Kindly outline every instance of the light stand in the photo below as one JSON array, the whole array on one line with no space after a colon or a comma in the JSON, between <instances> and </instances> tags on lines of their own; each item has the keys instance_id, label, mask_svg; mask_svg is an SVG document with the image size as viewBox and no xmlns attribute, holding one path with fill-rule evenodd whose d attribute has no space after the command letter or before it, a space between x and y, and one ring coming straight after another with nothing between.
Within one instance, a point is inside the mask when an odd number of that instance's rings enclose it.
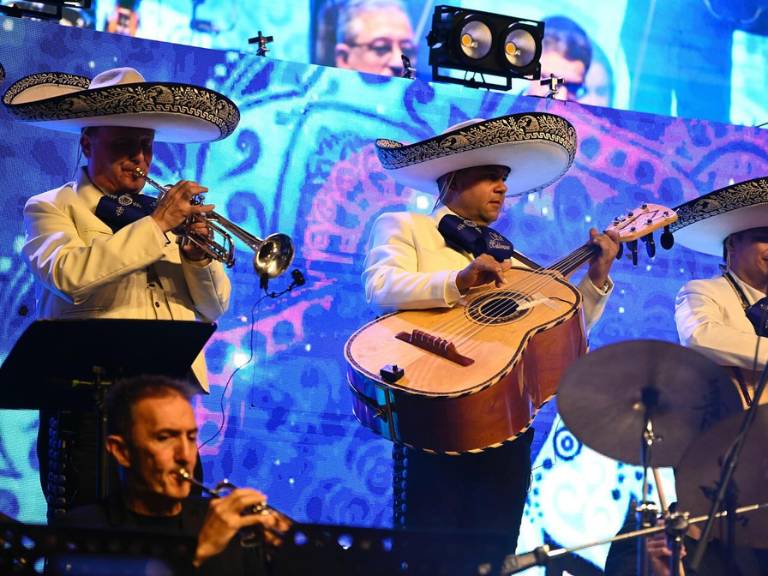
<instances>
[{"instance_id":1,"label":"light stand","mask_svg":"<svg viewBox=\"0 0 768 576\"><path fill-rule=\"evenodd\" d=\"M401 77L408 79L413 79L415 71L413 67L410 59L405 54L401 54L401 58L403 66L403 71Z\"/></svg>"},{"instance_id":2,"label":"light stand","mask_svg":"<svg viewBox=\"0 0 768 576\"><path fill-rule=\"evenodd\" d=\"M560 78L550 74L550 77L539 81L540 85L548 87L548 92L545 98L554 99L558 92L559 86L564 82L563 78Z\"/></svg>"},{"instance_id":3,"label":"light stand","mask_svg":"<svg viewBox=\"0 0 768 576\"><path fill-rule=\"evenodd\" d=\"M257 36L248 39L249 44L258 44L257 52L256 52L258 56L266 56L268 50L267 45L275 40L273 36L264 36L260 29Z\"/></svg>"}]
</instances>

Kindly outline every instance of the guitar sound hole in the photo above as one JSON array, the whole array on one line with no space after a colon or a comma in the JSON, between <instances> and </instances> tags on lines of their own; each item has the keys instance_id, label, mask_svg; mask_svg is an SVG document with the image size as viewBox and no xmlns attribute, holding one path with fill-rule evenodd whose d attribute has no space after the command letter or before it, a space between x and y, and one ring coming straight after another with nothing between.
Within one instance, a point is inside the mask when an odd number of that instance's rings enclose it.
<instances>
[{"instance_id":1,"label":"guitar sound hole","mask_svg":"<svg viewBox=\"0 0 768 576\"><path fill-rule=\"evenodd\" d=\"M487 325L508 323L516 320L522 317L528 313L530 309L518 310L518 304L528 301L528 297L520 293L511 291L494 291L494 292L484 295L472 301L466 308L466 312L471 319L476 322Z\"/></svg>"}]
</instances>

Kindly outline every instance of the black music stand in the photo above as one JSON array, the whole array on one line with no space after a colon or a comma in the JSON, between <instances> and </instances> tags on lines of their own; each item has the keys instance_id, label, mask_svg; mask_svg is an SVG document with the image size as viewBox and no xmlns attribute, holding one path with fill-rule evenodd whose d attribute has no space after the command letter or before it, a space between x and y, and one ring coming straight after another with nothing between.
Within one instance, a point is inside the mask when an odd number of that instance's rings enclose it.
<instances>
[{"instance_id":1,"label":"black music stand","mask_svg":"<svg viewBox=\"0 0 768 576\"><path fill-rule=\"evenodd\" d=\"M98 454L99 460L98 497L106 498L108 461L104 449L107 426L104 398L107 387L117 379L144 374L159 374L174 378L186 379L192 363L216 328L216 324L191 321L103 319L79 320L39 320L32 323L17 341L0 368L0 409L95 409L99 423Z\"/></svg>"},{"instance_id":2,"label":"black music stand","mask_svg":"<svg viewBox=\"0 0 768 576\"><path fill-rule=\"evenodd\" d=\"M45 574L52 576L83 576L135 574L160 574L185 576L194 572L192 564L197 544L195 537L190 535L170 535L164 533L77 527L55 527L24 524L16 521L0 520L0 574L40 575L40 564L45 563Z\"/></svg>"},{"instance_id":3,"label":"black music stand","mask_svg":"<svg viewBox=\"0 0 768 576\"><path fill-rule=\"evenodd\" d=\"M318 566L323 566L323 573L339 576L356 576L362 574L369 576L476 576L480 574L500 574L505 557L509 550L509 538L507 533L465 531L390 529L321 524L296 524L284 536L282 545L271 553L271 573L283 576L300 576L316 573ZM482 559L482 564L476 564L477 559Z\"/></svg>"}]
</instances>

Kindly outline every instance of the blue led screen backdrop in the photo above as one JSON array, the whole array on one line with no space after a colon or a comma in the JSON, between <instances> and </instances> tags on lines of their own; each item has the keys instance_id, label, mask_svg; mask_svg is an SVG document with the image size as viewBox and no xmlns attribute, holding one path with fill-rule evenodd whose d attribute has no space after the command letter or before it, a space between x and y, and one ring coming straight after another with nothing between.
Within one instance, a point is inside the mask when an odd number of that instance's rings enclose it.
<instances>
[{"instance_id":1,"label":"blue led screen backdrop","mask_svg":"<svg viewBox=\"0 0 768 576\"><path fill-rule=\"evenodd\" d=\"M238 244L238 262L232 271L233 303L207 347L212 392L195 400L203 440L213 436L226 415L221 433L201 450L206 479L258 487L270 495L270 502L301 521L387 526L391 525L391 445L359 425L352 415L341 348L348 335L377 314L364 301L360 275L370 223L381 211L401 209L428 210L434 197L396 185L379 166L372 143L379 136L410 142L434 135L463 120L539 109L566 116L575 126L580 140L575 163L565 177L540 193L509 200L498 227L530 257L547 264L583 243L591 226L606 226L614 217L646 201L672 206L725 185L767 174L766 135L762 129L620 111L395 78L389 79L334 68L261 58L251 53L197 48L0 17L0 61L7 75L3 87L27 74L53 70L90 76L117 65L134 65L150 80L171 79L205 85L223 92L238 104L243 118L236 132L224 141L201 145L156 145L152 174L160 183L192 178L210 188L209 198L225 216L260 237L279 231L293 236L297 251L296 267L304 271L308 284L286 296L254 306L260 294L249 252ZM536 420L535 472L519 546L524 551L548 539L567 546L614 533L621 525L630 497L639 491L637 469L609 460L585 447L559 422L553 401ZM77 164L77 138L17 124L0 110L0 176L5 202L0 229L0 356L4 357L35 314L32 279L19 255L22 238L21 210L27 197L70 180ZM614 268L615 292L590 338L592 348L627 339L648 338L677 341L672 316L674 294L686 279L716 275L718 261L677 247L650 260L642 256L636 268L623 258ZM27 521L43 521L44 508L38 485L34 447L36 413L0 411L0 511ZM605 549L586 552L584 557L600 567ZM287 286L289 278L272 281L273 291ZM142 343L120 343L139 355ZM236 367L244 364L228 388L224 386Z\"/></svg>"},{"instance_id":2,"label":"blue led screen backdrop","mask_svg":"<svg viewBox=\"0 0 768 576\"><path fill-rule=\"evenodd\" d=\"M416 46L416 74L423 79L431 78L426 37L430 29L434 6L441 4L537 20L565 14L586 31L592 50L592 64L586 78L588 89L602 92L599 102L621 109L752 125L768 122L768 110L761 95L766 91L768 11L761 0L680 0L657 2L650 0L626 0L587 2L580 0L459 0L452 2L425 2L414 0L370 0L379 7L399 3L408 17ZM252 0L95 0L86 22L100 30L110 30L146 38L212 48L256 51L247 41L261 31L276 38L269 48L268 57L297 62L333 65L339 7L347 6L355 0L289 0L282 2ZM528 82L515 81L513 91L525 91Z\"/></svg>"}]
</instances>

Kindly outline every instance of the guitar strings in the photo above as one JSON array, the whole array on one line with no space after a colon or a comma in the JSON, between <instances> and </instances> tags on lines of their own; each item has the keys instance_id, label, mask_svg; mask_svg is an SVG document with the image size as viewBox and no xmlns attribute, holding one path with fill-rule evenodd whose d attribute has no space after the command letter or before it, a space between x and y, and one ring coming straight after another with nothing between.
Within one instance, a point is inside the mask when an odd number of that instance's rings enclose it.
<instances>
[{"instance_id":1,"label":"guitar strings","mask_svg":"<svg viewBox=\"0 0 768 576\"><path fill-rule=\"evenodd\" d=\"M561 267L567 268L565 264L575 263L593 251L586 246L578 249L568 257L551 268L547 269L544 274L535 274L530 280L526 279L517 286L513 285L505 288L493 288L488 293L501 292L514 288L530 296L533 292L538 291L555 282L562 273ZM496 303L491 305L487 310L486 317L491 318L513 312L520 303L514 298L500 298ZM490 323L486 324L481 323L468 326L455 335L456 344L465 344L481 331L494 325Z\"/></svg>"},{"instance_id":2,"label":"guitar strings","mask_svg":"<svg viewBox=\"0 0 768 576\"><path fill-rule=\"evenodd\" d=\"M546 274L554 271L559 272L564 276L566 271L575 263L574 269L584 263L587 259L581 260L584 256L591 256L595 247L591 244L585 244L546 270L540 271L545 274L535 275L530 286L517 286L516 288L527 295L535 289L542 289L555 279L554 275L550 279ZM620 233L625 229L638 223L641 219L645 219L647 227L659 218L660 207L647 205L638 210L630 212L631 217L620 220L615 220L611 228ZM489 318L513 311L514 307L522 304L510 296L509 298L497 300L498 304L492 304L487 310ZM501 292L505 290L509 290L514 286L488 290L485 294L491 294L495 291ZM458 317L448 323L450 324L457 323L461 324L464 318ZM537 276L542 276L545 278L536 286ZM666 219L668 215L666 209L662 214ZM476 334L480 330L471 331L470 336ZM462 337L461 331L455 336ZM665 222L663 222L655 227L658 227ZM511 304L505 304L511 300Z\"/></svg>"},{"instance_id":3,"label":"guitar strings","mask_svg":"<svg viewBox=\"0 0 768 576\"><path fill-rule=\"evenodd\" d=\"M554 279L555 274L563 272L559 268L567 268L581 258L585 247L583 246L550 268L536 271L532 275L512 284L499 288L494 288L484 293L484 295L491 294L495 292L515 291L523 293L529 293L543 288L550 284ZM515 307L523 304L525 299L519 300L511 297L497 300L486 309L486 315L490 317L511 312ZM435 330L449 330L455 325L459 326L464 323L465 319L461 316L452 319L442 324L435 326ZM460 331L453 336L461 338L464 334ZM469 330L475 329L476 325L469 326Z\"/></svg>"},{"instance_id":4,"label":"guitar strings","mask_svg":"<svg viewBox=\"0 0 768 576\"><path fill-rule=\"evenodd\" d=\"M492 288L479 297L497 292L518 292L528 295L545 287L555 281L563 272L581 259L587 254L593 251L590 245L585 245L576 250L568 256L547 269L535 271L531 269L532 274L514 283L498 288ZM518 299L510 295L509 297L498 299L487 307L484 313L484 317L491 318L509 313L526 302L526 298ZM492 324L482 324L478 325L474 323L452 335L452 339L460 339L465 340ZM434 327L435 330L446 331L462 324L466 321L462 315Z\"/></svg>"},{"instance_id":5,"label":"guitar strings","mask_svg":"<svg viewBox=\"0 0 768 576\"><path fill-rule=\"evenodd\" d=\"M491 288L469 302L469 307L479 299L489 295L489 299L493 299L493 292L523 292L523 298L519 300L510 294L491 303L485 311L481 311L481 316L492 320L496 317L512 312L537 291L558 280L565 275L567 271L573 271L587 261L596 249L593 244L585 244L549 268L541 270L529 270L533 274L516 283L497 288ZM470 340L475 334L495 324L490 323L484 324L476 322L463 327L454 335L446 339L457 347L461 345L465 351L474 350L485 343ZM630 219L626 219L620 223L617 219L611 227L618 232L637 222L641 217L650 218L647 222L649 226L652 220L656 220L660 208L656 207L652 212L645 210ZM434 331L446 331L454 326L460 326L467 322L463 314L434 327ZM436 364L440 361L439 357L430 355L429 364ZM664 217L669 216L665 210ZM656 228L665 223L661 222Z\"/></svg>"}]
</instances>

